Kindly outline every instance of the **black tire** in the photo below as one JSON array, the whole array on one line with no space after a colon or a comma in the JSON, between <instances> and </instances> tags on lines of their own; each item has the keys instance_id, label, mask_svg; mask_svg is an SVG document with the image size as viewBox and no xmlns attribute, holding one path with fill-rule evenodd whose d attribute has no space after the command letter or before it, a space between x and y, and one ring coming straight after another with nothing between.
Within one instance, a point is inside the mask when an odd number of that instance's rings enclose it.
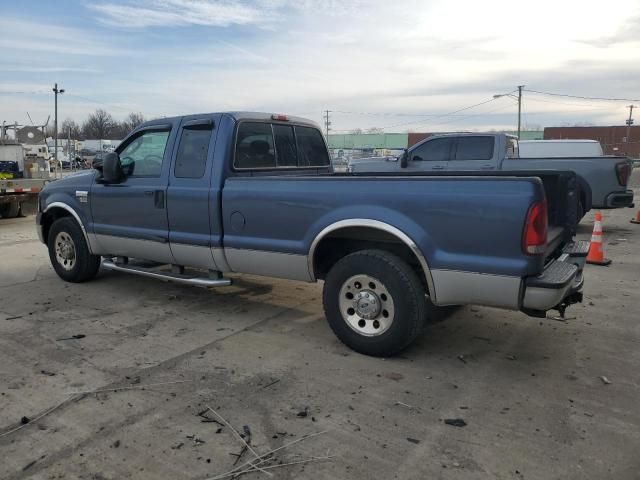
<instances>
[{"instance_id":1,"label":"black tire","mask_svg":"<svg viewBox=\"0 0 640 480\"><path fill-rule=\"evenodd\" d=\"M47 241L50 259L52 265L59 277L68 282L79 283L87 281L95 277L99 271L100 265L100 256L92 255L89 250L83 233L77 222L72 217L64 217L56 220L50 228ZM57 238L61 246L61 240L65 238L67 246L71 241L73 248L73 264L70 258L63 261L59 260L56 250L57 246L56 244Z\"/></svg>"},{"instance_id":2,"label":"black tire","mask_svg":"<svg viewBox=\"0 0 640 480\"><path fill-rule=\"evenodd\" d=\"M395 355L412 343L421 332L426 322L427 312L427 297L422 283L412 268L403 260L397 256L382 250L363 250L345 256L334 265L326 276L323 291L323 302L326 317L332 330L345 345L362 354L382 357ZM344 309L352 300L353 294L349 297L352 279L360 276L371 277L380 281L379 287L374 281L372 290L357 286L359 282L354 283L358 295L363 295L383 291L388 292L388 296L383 295L376 301L364 305L377 305L382 314L386 311L384 302L391 296L392 321L381 333L373 332L369 335L357 330L356 324L363 327L358 330L372 329L380 315L371 319L359 318L360 312L351 307L343 314ZM347 299L342 299L343 293ZM349 318L349 311L353 314Z\"/></svg>"},{"instance_id":3,"label":"black tire","mask_svg":"<svg viewBox=\"0 0 640 480\"><path fill-rule=\"evenodd\" d=\"M578 202L577 209L577 220L576 224L580 223L585 214L583 203L581 200Z\"/></svg>"},{"instance_id":4,"label":"black tire","mask_svg":"<svg viewBox=\"0 0 640 480\"><path fill-rule=\"evenodd\" d=\"M20 212L20 204L17 202L9 202L11 203L6 203L0 206L0 215L4 218L15 218L19 216Z\"/></svg>"}]
</instances>

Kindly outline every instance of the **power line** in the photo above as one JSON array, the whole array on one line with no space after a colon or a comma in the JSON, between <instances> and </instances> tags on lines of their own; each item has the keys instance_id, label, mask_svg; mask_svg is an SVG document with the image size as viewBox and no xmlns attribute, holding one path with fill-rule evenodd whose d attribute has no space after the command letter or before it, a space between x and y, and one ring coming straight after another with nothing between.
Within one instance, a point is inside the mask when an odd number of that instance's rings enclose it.
<instances>
[{"instance_id":1,"label":"power line","mask_svg":"<svg viewBox=\"0 0 640 480\"><path fill-rule=\"evenodd\" d=\"M545 95L563 97L580 99L591 100L609 101L640 102L640 99L618 98L596 97L582 96L566 94L540 91L528 89L523 89L526 91L531 93L535 93Z\"/></svg>"}]
</instances>

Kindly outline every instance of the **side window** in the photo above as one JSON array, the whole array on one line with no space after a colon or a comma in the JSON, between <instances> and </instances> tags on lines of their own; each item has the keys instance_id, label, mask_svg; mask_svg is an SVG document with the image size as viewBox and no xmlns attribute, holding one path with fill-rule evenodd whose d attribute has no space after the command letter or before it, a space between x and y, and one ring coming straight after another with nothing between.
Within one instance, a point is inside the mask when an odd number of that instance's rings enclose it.
<instances>
[{"instance_id":1,"label":"side window","mask_svg":"<svg viewBox=\"0 0 640 480\"><path fill-rule=\"evenodd\" d=\"M140 176L159 177L161 173L165 149L170 131L146 131L132 140L124 148L119 154L123 170L127 176Z\"/></svg>"},{"instance_id":2,"label":"side window","mask_svg":"<svg viewBox=\"0 0 640 480\"><path fill-rule=\"evenodd\" d=\"M277 167L297 167L297 157L296 144L293 131L293 127L285 125L274 124L273 127L277 158Z\"/></svg>"},{"instance_id":3,"label":"side window","mask_svg":"<svg viewBox=\"0 0 640 480\"><path fill-rule=\"evenodd\" d=\"M489 160L493 157L494 143L494 138L487 136L463 136L458 137L456 155L456 160Z\"/></svg>"},{"instance_id":4,"label":"side window","mask_svg":"<svg viewBox=\"0 0 640 480\"><path fill-rule=\"evenodd\" d=\"M440 138L438 139L428 140L411 152L411 161L446 161L450 160L451 148L453 141L451 138Z\"/></svg>"},{"instance_id":5,"label":"side window","mask_svg":"<svg viewBox=\"0 0 640 480\"><path fill-rule=\"evenodd\" d=\"M328 166L330 162L327 149L321 134L316 128L296 126L295 129L298 147L298 166L302 167L315 166Z\"/></svg>"},{"instance_id":6,"label":"side window","mask_svg":"<svg viewBox=\"0 0 640 480\"><path fill-rule=\"evenodd\" d=\"M204 176L208 153L209 144L212 132L212 127L208 125L197 128L183 128L176 158L176 162L174 172L176 178L200 178Z\"/></svg>"},{"instance_id":7,"label":"side window","mask_svg":"<svg viewBox=\"0 0 640 480\"><path fill-rule=\"evenodd\" d=\"M241 122L238 128L234 166L241 169L262 168L276 168L276 159L271 124L266 123L248 122Z\"/></svg>"}]
</instances>

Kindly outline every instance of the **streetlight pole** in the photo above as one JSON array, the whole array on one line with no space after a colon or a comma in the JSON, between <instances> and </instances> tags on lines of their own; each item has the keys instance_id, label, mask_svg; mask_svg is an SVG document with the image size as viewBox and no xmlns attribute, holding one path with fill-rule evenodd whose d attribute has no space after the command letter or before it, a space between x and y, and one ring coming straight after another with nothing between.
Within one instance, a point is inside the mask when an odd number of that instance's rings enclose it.
<instances>
[{"instance_id":1,"label":"streetlight pole","mask_svg":"<svg viewBox=\"0 0 640 480\"><path fill-rule=\"evenodd\" d=\"M519 85L518 88L518 126L517 133L518 139L520 139L521 133L521 119L522 97L522 93L524 86L525 85Z\"/></svg>"},{"instance_id":2,"label":"streetlight pole","mask_svg":"<svg viewBox=\"0 0 640 480\"><path fill-rule=\"evenodd\" d=\"M628 145L630 141L631 127L631 126L634 122L633 121L632 114L633 110L636 106L632 104L633 105L628 105L627 108L629 108L629 116L627 120L626 121L627 128L626 135L626 152L624 153L628 154L629 149Z\"/></svg>"},{"instance_id":3,"label":"streetlight pole","mask_svg":"<svg viewBox=\"0 0 640 480\"><path fill-rule=\"evenodd\" d=\"M58 89L58 85L56 82L53 89L55 101L54 99L55 106L54 117L54 159L56 171L58 167L58 94L64 93L65 89Z\"/></svg>"},{"instance_id":4,"label":"streetlight pole","mask_svg":"<svg viewBox=\"0 0 640 480\"><path fill-rule=\"evenodd\" d=\"M497 94L493 95L494 100L495 99L503 97L510 97L517 100L518 104L518 109L517 132L517 136L520 140L521 130L522 103L522 93L525 85L517 85L518 93L516 97L513 93Z\"/></svg>"}]
</instances>

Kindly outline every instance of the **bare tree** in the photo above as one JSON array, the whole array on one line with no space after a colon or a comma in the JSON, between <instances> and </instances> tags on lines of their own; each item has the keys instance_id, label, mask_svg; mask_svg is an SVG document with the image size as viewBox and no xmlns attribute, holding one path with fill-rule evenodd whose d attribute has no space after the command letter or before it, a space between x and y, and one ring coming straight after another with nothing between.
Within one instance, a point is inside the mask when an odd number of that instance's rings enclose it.
<instances>
[{"instance_id":1,"label":"bare tree","mask_svg":"<svg viewBox=\"0 0 640 480\"><path fill-rule=\"evenodd\" d=\"M83 123L82 132L86 139L105 139L110 138L116 123L110 113L102 109L97 109L94 113L90 114L86 121Z\"/></svg>"},{"instance_id":2,"label":"bare tree","mask_svg":"<svg viewBox=\"0 0 640 480\"><path fill-rule=\"evenodd\" d=\"M141 112L132 112L125 119L124 123L127 127L128 131L133 130L141 124L145 122L145 118Z\"/></svg>"},{"instance_id":3,"label":"bare tree","mask_svg":"<svg viewBox=\"0 0 640 480\"><path fill-rule=\"evenodd\" d=\"M382 128L377 127L373 127L366 130L366 133L371 134L380 134L384 133L384 129Z\"/></svg>"},{"instance_id":4,"label":"bare tree","mask_svg":"<svg viewBox=\"0 0 640 480\"><path fill-rule=\"evenodd\" d=\"M72 118L68 118L63 121L58 133L60 137L68 138L67 136L74 140L80 140L82 136L81 133L81 128Z\"/></svg>"},{"instance_id":5,"label":"bare tree","mask_svg":"<svg viewBox=\"0 0 640 480\"><path fill-rule=\"evenodd\" d=\"M350 134L357 135L364 133L362 132L364 131L360 128L355 128L350 131Z\"/></svg>"}]
</instances>

